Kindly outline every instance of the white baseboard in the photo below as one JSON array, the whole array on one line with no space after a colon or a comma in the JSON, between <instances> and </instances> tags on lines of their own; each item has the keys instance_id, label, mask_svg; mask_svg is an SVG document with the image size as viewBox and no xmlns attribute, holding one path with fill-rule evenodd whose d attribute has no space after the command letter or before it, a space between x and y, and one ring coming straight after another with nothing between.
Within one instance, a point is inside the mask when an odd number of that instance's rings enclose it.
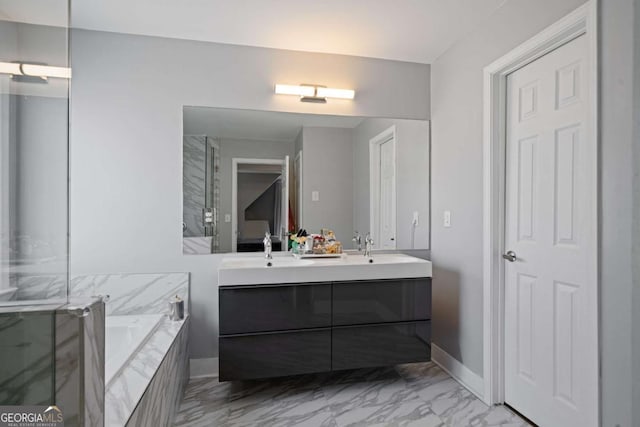
<instances>
[{"instance_id":1,"label":"white baseboard","mask_svg":"<svg viewBox=\"0 0 640 427\"><path fill-rule=\"evenodd\" d=\"M433 343L431 345L431 360L438 365L452 377L481 400L486 403L484 397L484 382L483 378L472 371L449 354Z\"/></svg>"},{"instance_id":2,"label":"white baseboard","mask_svg":"<svg viewBox=\"0 0 640 427\"><path fill-rule=\"evenodd\" d=\"M219 358L201 358L197 359L190 359L190 378L203 378L208 377L217 378L219 375Z\"/></svg>"}]
</instances>

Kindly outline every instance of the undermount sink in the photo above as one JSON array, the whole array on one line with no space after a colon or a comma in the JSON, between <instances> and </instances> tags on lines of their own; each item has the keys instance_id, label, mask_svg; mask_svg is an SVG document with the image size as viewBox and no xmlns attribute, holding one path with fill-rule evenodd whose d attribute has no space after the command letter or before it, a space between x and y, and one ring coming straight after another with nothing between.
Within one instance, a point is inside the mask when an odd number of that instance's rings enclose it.
<instances>
[{"instance_id":1,"label":"undermount sink","mask_svg":"<svg viewBox=\"0 0 640 427\"><path fill-rule=\"evenodd\" d=\"M230 256L223 259L218 270L219 283L226 285L241 285L264 284L339 281L373 280L420 277L431 277L432 271L431 262L403 254L375 254L371 257L365 257L360 253L346 255L336 258L304 259L298 259L285 255L275 254L268 267L267 261L262 254L251 256Z\"/></svg>"}]
</instances>

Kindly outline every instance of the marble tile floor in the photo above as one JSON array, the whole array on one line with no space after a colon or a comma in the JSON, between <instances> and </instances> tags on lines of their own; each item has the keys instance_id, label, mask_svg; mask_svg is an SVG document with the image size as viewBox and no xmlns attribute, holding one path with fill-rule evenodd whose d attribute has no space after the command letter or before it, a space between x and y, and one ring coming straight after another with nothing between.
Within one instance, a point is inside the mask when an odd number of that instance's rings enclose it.
<instances>
[{"instance_id":1,"label":"marble tile floor","mask_svg":"<svg viewBox=\"0 0 640 427\"><path fill-rule=\"evenodd\" d=\"M417 426L421 427L452 426L502 426L517 427L530 425L504 406L488 407L436 365L428 363L402 365L391 368L369 369L290 377L258 381L232 382L221 383L212 378L193 379L189 384L175 421L175 426L203 427L208 426L231 426L235 427L268 426L340 427L345 426Z\"/></svg>"}]
</instances>

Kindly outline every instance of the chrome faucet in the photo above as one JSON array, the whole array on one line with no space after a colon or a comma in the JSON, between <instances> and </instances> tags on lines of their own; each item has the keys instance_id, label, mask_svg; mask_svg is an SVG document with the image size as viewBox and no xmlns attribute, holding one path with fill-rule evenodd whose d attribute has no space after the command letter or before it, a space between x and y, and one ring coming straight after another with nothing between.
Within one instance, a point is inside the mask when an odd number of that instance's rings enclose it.
<instances>
[{"instance_id":1,"label":"chrome faucet","mask_svg":"<svg viewBox=\"0 0 640 427\"><path fill-rule=\"evenodd\" d=\"M362 238L359 232L357 231L356 230L353 238L352 241L355 242L357 249L360 253L362 250Z\"/></svg>"},{"instance_id":2,"label":"chrome faucet","mask_svg":"<svg viewBox=\"0 0 640 427\"><path fill-rule=\"evenodd\" d=\"M369 232L366 236L365 239L365 247L364 256L367 257L371 257L372 245L373 247L374 242Z\"/></svg>"},{"instance_id":3,"label":"chrome faucet","mask_svg":"<svg viewBox=\"0 0 640 427\"><path fill-rule=\"evenodd\" d=\"M263 241L265 258L268 260L272 260L272 243L271 236L270 232L265 232L265 237Z\"/></svg>"}]
</instances>

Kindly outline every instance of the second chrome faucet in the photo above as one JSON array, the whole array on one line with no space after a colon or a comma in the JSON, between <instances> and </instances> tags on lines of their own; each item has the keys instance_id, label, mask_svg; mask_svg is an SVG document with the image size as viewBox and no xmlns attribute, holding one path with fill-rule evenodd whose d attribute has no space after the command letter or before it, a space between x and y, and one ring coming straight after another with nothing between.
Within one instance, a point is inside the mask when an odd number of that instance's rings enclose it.
<instances>
[{"instance_id":1,"label":"second chrome faucet","mask_svg":"<svg viewBox=\"0 0 640 427\"><path fill-rule=\"evenodd\" d=\"M371 256L372 247L374 243L374 242L369 232L366 236L365 239L365 247L364 256L370 258Z\"/></svg>"}]
</instances>

